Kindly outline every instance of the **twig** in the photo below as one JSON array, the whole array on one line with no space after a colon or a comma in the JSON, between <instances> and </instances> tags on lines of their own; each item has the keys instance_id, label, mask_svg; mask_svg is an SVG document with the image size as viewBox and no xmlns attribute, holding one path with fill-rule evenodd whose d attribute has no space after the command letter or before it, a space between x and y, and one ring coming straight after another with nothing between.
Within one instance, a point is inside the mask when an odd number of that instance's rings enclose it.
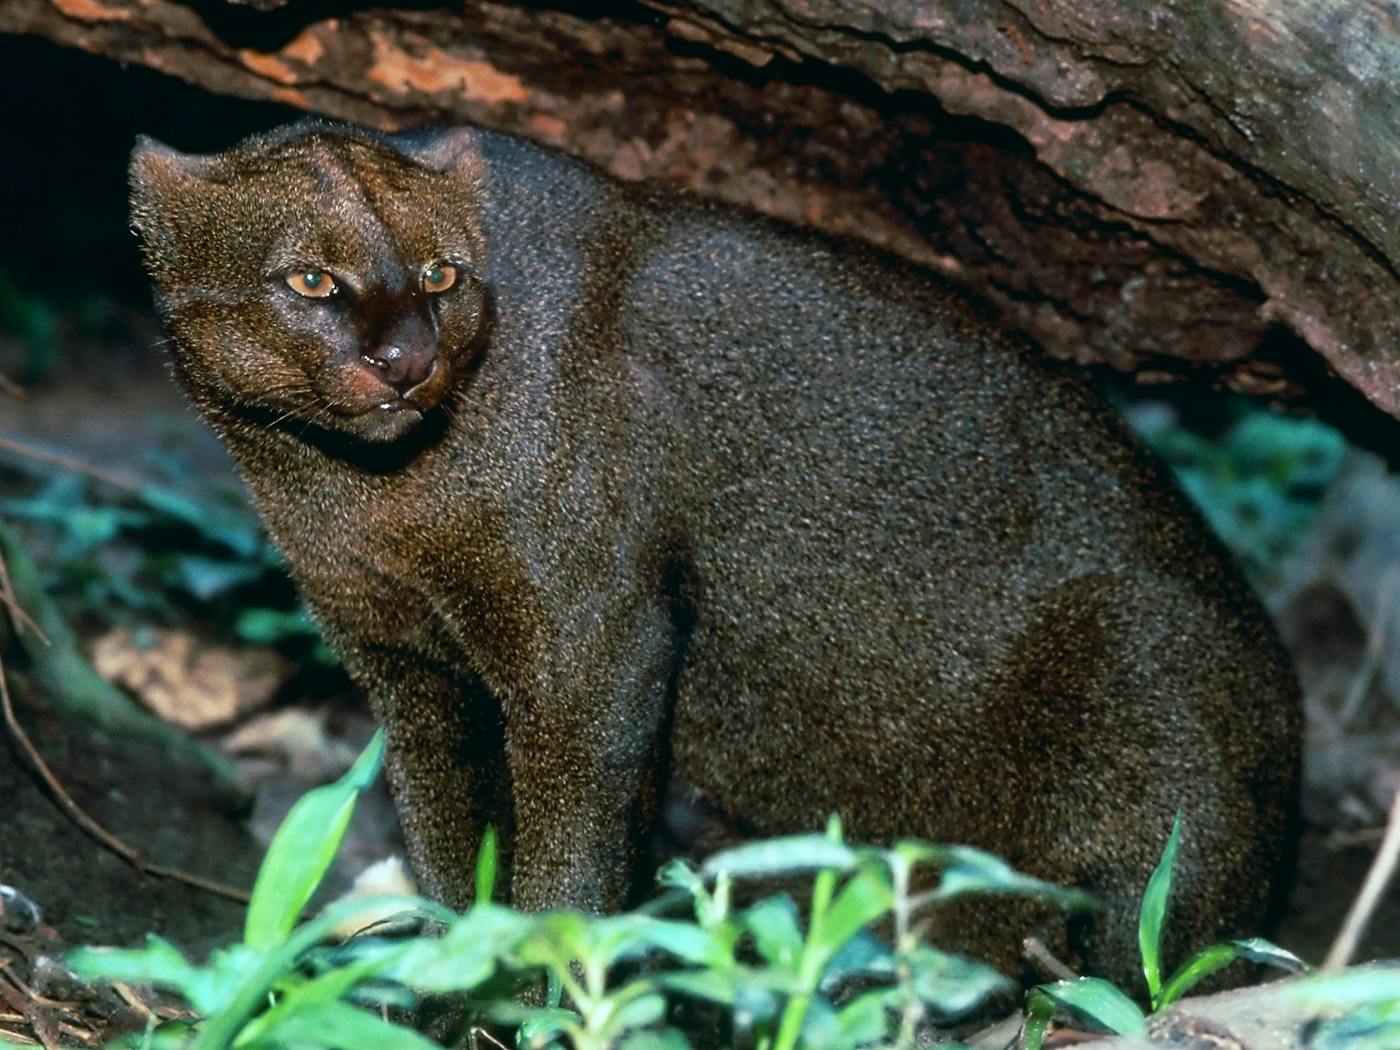
<instances>
[{"instance_id":1,"label":"twig","mask_svg":"<svg viewBox=\"0 0 1400 1050\"><path fill-rule=\"evenodd\" d=\"M168 867L145 861L135 849L97 823L68 795L17 720L5 676L4 662L0 657L0 705L8 731L18 747L25 754L58 805L77 826L101 845L124 859L139 871L157 877L180 882L245 904L250 898L246 891Z\"/></svg>"},{"instance_id":2,"label":"twig","mask_svg":"<svg viewBox=\"0 0 1400 1050\"><path fill-rule=\"evenodd\" d=\"M140 496L142 490L142 486L71 456L42 449L8 438L0 437L0 448L23 457L53 464L93 478L127 493Z\"/></svg>"},{"instance_id":3,"label":"twig","mask_svg":"<svg viewBox=\"0 0 1400 1050\"><path fill-rule=\"evenodd\" d=\"M1327 970L1342 968L1350 961L1400 858L1400 789L1393 798L1385 833L1378 851L1361 889L1348 914L1346 919L1321 968Z\"/></svg>"},{"instance_id":4,"label":"twig","mask_svg":"<svg viewBox=\"0 0 1400 1050\"><path fill-rule=\"evenodd\" d=\"M0 602L8 609L15 625L29 628L44 646L52 645L50 640L34 620L20 604L15 594L2 547L0 547Z\"/></svg>"},{"instance_id":5,"label":"twig","mask_svg":"<svg viewBox=\"0 0 1400 1050\"><path fill-rule=\"evenodd\" d=\"M12 380L2 373L0 373L0 392L3 392L17 399L23 400L27 400L27 392L19 384Z\"/></svg>"},{"instance_id":6,"label":"twig","mask_svg":"<svg viewBox=\"0 0 1400 1050\"><path fill-rule=\"evenodd\" d=\"M1021 952L1022 958L1041 976L1053 980L1075 980L1080 976L1051 952L1039 937L1029 936L1022 941Z\"/></svg>"},{"instance_id":7,"label":"twig","mask_svg":"<svg viewBox=\"0 0 1400 1050\"><path fill-rule=\"evenodd\" d=\"M1344 830L1339 830L1329 833L1324 840L1324 844L1328 849L1337 850L1359 847L1374 847L1380 843L1384 835L1385 830L1383 826Z\"/></svg>"},{"instance_id":8,"label":"twig","mask_svg":"<svg viewBox=\"0 0 1400 1050\"><path fill-rule=\"evenodd\" d=\"M1396 604L1393 597L1400 582L1400 565L1393 563L1386 568L1377 590L1375 616L1368 629L1366 646L1361 664L1353 677L1337 717L1338 724L1344 728L1352 722L1365 700L1371 683L1380 669L1385 654L1390 615Z\"/></svg>"},{"instance_id":9,"label":"twig","mask_svg":"<svg viewBox=\"0 0 1400 1050\"><path fill-rule=\"evenodd\" d=\"M508 1050L505 1044L484 1027L474 1026L471 1031L473 1040L478 1038L490 1043L501 1050Z\"/></svg>"},{"instance_id":10,"label":"twig","mask_svg":"<svg viewBox=\"0 0 1400 1050\"><path fill-rule=\"evenodd\" d=\"M149 1021L159 1021L158 1017L154 1010L135 991L130 985L123 981L113 979L110 984L113 989L123 1001Z\"/></svg>"}]
</instances>

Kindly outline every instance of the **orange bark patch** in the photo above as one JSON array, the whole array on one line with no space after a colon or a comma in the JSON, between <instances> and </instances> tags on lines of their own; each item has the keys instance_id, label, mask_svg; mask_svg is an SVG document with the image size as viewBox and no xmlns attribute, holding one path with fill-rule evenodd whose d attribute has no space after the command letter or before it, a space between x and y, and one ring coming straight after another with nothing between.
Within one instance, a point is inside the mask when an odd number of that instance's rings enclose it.
<instances>
[{"instance_id":1,"label":"orange bark patch","mask_svg":"<svg viewBox=\"0 0 1400 1050\"><path fill-rule=\"evenodd\" d=\"M264 53L248 49L242 49L237 52L238 60L252 72L265 79L284 85L294 84L298 78L298 73L278 55Z\"/></svg>"},{"instance_id":2,"label":"orange bark patch","mask_svg":"<svg viewBox=\"0 0 1400 1050\"><path fill-rule=\"evenodd\" d=\"M487 62L462 59L424 41L411 54L381 33L370 31L373 50L373 63L365 74L369 79L397 94L413 93L432 94L450 92L466 99L492 104L523 101L530 92L518 77L502 73Z\"/></svg>"},{"instance_id":3,"label":"orange bark patch","mask_svg":"<svg viewBox=\"0 0 1400 1050\"><path fill-rule=\"evenodd\" d=\"M130 11L106 7L95 0L51 0L53 6L66 16L78 20L95 22L116 21L129 19L132 15Z\"/></svg>"},{"instance_id":4,"label":"orange bark patch","mask_svg":"<svg viewBox=\"0 0 1400 1050\"><path fill-rule=\"evenodd\" d=\"M282 57L313 67L326 53L326 48L315 32L315 27L310 27L303 31L280 50Z\"/></svg>"}]
</instances>

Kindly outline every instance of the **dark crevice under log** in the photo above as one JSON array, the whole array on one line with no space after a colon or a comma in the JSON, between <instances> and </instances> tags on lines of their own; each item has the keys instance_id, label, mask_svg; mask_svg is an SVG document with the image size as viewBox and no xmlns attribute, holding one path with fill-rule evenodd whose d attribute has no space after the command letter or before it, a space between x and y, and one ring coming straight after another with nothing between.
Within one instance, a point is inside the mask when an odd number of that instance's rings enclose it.
<instances>
[{"instance_id":1,"label":"dark crevice under log","mask_svg":"<svg viewBox=\"0 0 1400 1050\"><path fill-rule=\"evenodd\" d=\"M530 136L586 158L627 179L656 179L840 235L860 236L973 287L1056 356L1159 376L1205 368L1246 389L1274 393L1317 384L1321 371L1296 368L1297 354L1273 351L1299 339L1384 411L1400 414L1399 111L1400 30L1378 5L1359 0L1345 21L1326 3L1265 13L1239 0L1124 6L1110 0L892 0L863 4L830 0L664 0L571 8L493 3L446 9L414 3L384 10L307 0L238 6L215 0L9 0L0 7L0 26L168 72L206 87L387 128L464 119Z\"/></svg>"}]
</instances>

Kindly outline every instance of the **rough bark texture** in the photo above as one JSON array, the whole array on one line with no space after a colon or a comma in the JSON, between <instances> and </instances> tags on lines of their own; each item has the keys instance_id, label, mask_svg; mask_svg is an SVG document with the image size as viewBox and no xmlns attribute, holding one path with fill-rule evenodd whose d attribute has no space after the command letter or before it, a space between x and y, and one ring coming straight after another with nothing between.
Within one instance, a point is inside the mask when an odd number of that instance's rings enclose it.
<instances>
[{"instance_id":1,"label":"rough bark texture","mask_svg":"<svg viewBox=\"0 0 1400 1050\"><path fill-rule=\"evenodd\" d=\"M207 0L3 0L0 30L27 32L179 76L214 90L270 100L385 128L463 118L556 144L627 178L661 179L830 231L862 236L975 287L1057 356L1151 373L1207 364L1246 388L1278 391L1309 372L1287 348L1300 339L1383 410L1400 416L1400 16L1387 0L1322 0L1292 5L1255 0L1192 0L1140 5L1107 0L662 0L571 8L485 3L449 9L356 10L315 0L255 0L245 7Z\"/></svg>"}]
</instances>

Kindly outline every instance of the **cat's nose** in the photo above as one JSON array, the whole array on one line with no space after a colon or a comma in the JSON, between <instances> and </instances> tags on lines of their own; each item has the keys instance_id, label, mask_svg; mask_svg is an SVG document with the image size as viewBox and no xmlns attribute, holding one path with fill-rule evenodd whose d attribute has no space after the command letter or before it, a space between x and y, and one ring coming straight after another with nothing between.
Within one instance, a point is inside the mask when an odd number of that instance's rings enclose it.
<instances>
[{"instance_id":1,"label":"cat's nose","mask_svg":"<svg viewBox=\"0 0 1400 1050\"><path fill-rule=\"evenodd\" d=\"M436 358L435 350L425 347L413 347L390 344L364 355L365 362L379 371L383 380L404 395L422 382L431 374Z\"/></svg>"}]
</instances>

